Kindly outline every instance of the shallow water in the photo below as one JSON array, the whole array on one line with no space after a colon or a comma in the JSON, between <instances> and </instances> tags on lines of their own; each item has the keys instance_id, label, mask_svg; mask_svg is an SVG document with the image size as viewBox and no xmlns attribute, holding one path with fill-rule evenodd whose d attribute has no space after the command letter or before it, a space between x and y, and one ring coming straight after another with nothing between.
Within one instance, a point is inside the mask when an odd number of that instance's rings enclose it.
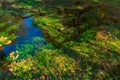
<instances>
[{"instance_id":1,"label":"shallow water","mask_svg":"<svg viewBox=\"0 0 120 80\"><path fill-rule=\"evenodd\" d=\"M9 55L11 53L9 52L16 51L16 47L19 47L20 49L21 45L29 43L29 44L32 43L32 39L35 37L39 37L43 38L43 35L41 30L40 29L40 28L35 27L32 22L33 22L33 18L31 17L29 18L27 18L23 19L21 26L20 26L16 32L17 37L14 43L13 43L9 45L4 46L4 53L5 55Z\"/></svg>"}]
</instances>

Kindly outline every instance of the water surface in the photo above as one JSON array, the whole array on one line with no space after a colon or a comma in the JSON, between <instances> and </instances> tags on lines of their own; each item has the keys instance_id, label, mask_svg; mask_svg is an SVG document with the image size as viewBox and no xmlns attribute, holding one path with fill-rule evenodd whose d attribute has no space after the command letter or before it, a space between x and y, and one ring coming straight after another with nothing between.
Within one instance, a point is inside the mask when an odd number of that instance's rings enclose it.
<instances>
[{"instance_id":1,"label":"water surface","mask_svg":"<svg viewBox=\"0 0 120 80\"><path fill-rule=\"evenodd\" d=\"M16 47L21 47L21 45L26 44L28 44L29 42L29 44L33 42L32 40L34 39L32 38L39 37L43 38L43 35L41 30L40 29L40 28L34 26L32 22L33 22L33 18L31 17L23 19L21 26L19 27L15 34L17 35L17 37L14 43L4 46L4 51L5 55L9 55L11 53L9 52L16 51Z\"/></svg>"}]
</instances>

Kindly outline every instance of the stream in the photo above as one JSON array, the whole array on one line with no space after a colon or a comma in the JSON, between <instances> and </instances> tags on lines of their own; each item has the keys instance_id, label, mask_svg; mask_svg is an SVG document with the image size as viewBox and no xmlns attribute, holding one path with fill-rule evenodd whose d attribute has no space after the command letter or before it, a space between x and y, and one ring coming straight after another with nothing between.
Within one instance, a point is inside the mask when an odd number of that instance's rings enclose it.
<instances>
[{"instance_id":1,"label":"stream","mask_svg":"<svg viewBox=\"0 0 120 80\"><path fill-rule=\"evenodd\" d=\"M44 39L43 33L42 33L41 29L33 25L33 17L31 17L23 19L21 24L17 30L16 29L15 33L17 37L13 42L14 43L12 43L8 45L3 46L3 50L2 53L7 56L12 52L14 51L14 52L18 50L19 49L24 48L24 50L22 51L26 50L27 52L27 48L22 47L24 46L23 45L31 44L29 45L34 45L34 43L33 43L35 38L42 39L40 38ZM0 69L3 69L1 70L0 71L0 80L1 80L8 77L9 75L10 77L10 74L13 76L11 72L5 67L10 64L6 61L7 62L3 62L5 63L1 65L0 63ZM35 43L39 46L36 46L42 48L40 47L46 44L46 42L44 41L40 41L42 42L36 41L39 43ZM33 54L32 50L33 52L35 48L33 48L30 52ZM4 58L3 57L3 55L1 56L0 54L0 58ZM26 55L22 54L23 57L26 57L24 56ZM2 59L0 60L4 61ZM25 51L24 53L26 54ZM29 46L28 47L29 49Z\"/></svg>"},{"instance_id":2,"label":"stream","mask_svg":"<svg viewBox=\"0 0 120 80\"><path fill-rule=\"evenodd\" d=\"M33 25L33 17L31 17L23 19L21 26L19 27L15 34L17 35L17 37L15 41L11 44L7 45L3 47L4 49L4 53L5 55L9 55L12 51L16 51L18 49L16 47L20 48L22 46L20 45L26 44L30 44L31 43L33 38L38 37L43 38L43 35L41 29Z\"/></svg>"}]
</instances>

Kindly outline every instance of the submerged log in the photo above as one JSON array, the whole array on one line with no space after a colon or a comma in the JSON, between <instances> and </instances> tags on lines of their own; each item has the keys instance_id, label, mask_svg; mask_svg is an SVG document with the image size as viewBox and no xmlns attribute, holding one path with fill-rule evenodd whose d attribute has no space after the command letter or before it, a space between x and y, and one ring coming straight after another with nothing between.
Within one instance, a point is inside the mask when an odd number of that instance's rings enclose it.
<instances>
[{"instance_id":1,"label":"submerged log","mask_svg":"<svg viewBox=\"0 0 120 80\"><path fill-rule=\"evenodd\" d=\"M31 14L32 15L28 14L23 16L22 15L22 19L28 18L34 16Z\"/></svg>"}]
</instances>

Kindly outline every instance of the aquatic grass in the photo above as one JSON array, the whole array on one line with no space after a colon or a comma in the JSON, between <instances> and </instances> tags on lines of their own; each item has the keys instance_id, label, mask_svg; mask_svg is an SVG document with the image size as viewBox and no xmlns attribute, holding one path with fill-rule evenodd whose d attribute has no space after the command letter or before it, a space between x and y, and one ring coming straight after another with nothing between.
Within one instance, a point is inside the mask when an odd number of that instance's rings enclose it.
<instances>
[{"instance_id":1,"label":"aquatic grass","mask_svg":"<svg viewBox=\"0 0 120 80\"><path fill-rule=\"evenodd\" d=\"M36 37L32 39L32 42L30 44L29 41L26 40L26 41L25 41L26 43L25 44L21 44L21 45L16 45L16 51L14 52L15 54L13 54L13 56L19 55L19 57L16 60L13 60L10 58L10 56L8 56L8 60L10 60L10 61L21 61L22 60L28 59L30 56L34 56L34 54L36 50L40 50L40 51L44 49L54 49L54 47L51 44L48 44L44 38L41 38L41 37ZM16 51L18 51L16 52ZM10 54L11 54L11 53Z\"/></svg>"}]
</instances>

